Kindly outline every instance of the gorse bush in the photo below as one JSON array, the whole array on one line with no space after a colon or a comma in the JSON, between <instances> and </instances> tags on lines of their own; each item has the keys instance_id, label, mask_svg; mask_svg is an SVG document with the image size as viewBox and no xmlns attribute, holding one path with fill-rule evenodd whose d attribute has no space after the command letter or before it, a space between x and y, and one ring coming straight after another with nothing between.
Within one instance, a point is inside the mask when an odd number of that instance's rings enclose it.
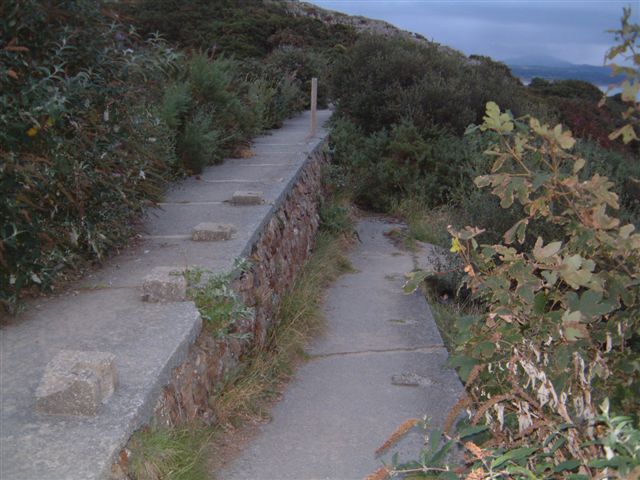
<instances>
[{"instance_id":1,"label":"gorse bush","mask_svg":"<svg viewBox=\"0 0 640 480\"><path fill-rule=\"evenodd\" d=\"M220 133L214 129L213 114L205 109L198 109L191 119L185 122L184 129L180 136L177 144L177 148L185 166L190 172L197 173L201 173L206 166L221 160L222 158L219 151Z\"/></svg>"},{"instance_id":2,"label":"gorse bush","mask_svg":"<svg viewBox=\"0 0 640 480\"><path fill-rule=\"evenodd\" d=\"M310 92L311 88L311 81L314 77L318 78L318 87L317 100L319 109L327 106L329 93L328 76L329 67L326 55L310 50L289 45L283 45L273 51L265 60L267 67L275 72L279 72L295 77L300 83L303 92ZM305 108L310 108L308 94L305 98Z\"/></svg>"}]
</instances>

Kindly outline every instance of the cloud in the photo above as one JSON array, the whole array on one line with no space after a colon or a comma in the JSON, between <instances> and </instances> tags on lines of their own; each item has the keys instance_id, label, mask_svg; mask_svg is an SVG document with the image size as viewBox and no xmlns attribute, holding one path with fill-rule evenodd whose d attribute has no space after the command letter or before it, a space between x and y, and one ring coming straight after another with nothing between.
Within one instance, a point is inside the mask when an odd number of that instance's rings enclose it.
<instances>
[{"instance_id":1,"label":"cloud","mask_svg":"<svg viewBox=\"0 0 640 480\"><path fill-rule=\"evenodd\" d=\"M540 0L536 1L528 0L412 0L319 0L311 2L324 8L385 20L401 28L419 33L432 40L461 50L467 54L484 54L500 60L526 55L539 54L550 55L578 64L584 63L601 65L607 48L613 43L613 36L605 31L619 26L622 9L628 2L616 0ZM634 21L638 21L638 8L634 12Z\"/></svg>"}]
</instances>

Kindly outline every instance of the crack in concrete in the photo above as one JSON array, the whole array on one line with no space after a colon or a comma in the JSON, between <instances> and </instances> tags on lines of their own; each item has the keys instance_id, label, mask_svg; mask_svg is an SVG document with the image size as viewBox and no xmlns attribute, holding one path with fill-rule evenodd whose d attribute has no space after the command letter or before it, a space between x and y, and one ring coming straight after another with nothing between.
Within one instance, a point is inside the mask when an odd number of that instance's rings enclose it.
<instances>
[{"instance_id":1,"label":"crack in concrete","mask_svg":"<svg viewBox=\"0 0 640 480\"><path fill-rule=\"evenodd\" d=\"M382 354L405 353L410 353L414 352L419 353L430 353L442 350L446 350L445 344L435 344L433 345L429 345L417 347L396 348L386 349L376 349L357 351L338 352L323 354L308 354L307 356L309 360L313 360L333 357L346 356L360 356Z\"/></svg>"}]
</instances>

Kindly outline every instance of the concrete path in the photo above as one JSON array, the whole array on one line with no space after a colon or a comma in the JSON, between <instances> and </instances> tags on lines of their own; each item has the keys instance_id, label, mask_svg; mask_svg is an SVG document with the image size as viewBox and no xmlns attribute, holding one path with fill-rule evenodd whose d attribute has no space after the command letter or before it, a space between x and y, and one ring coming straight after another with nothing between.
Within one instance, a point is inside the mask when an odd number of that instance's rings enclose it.
<instances>
[{"instance_id":1,"label":"concrete path","mask_svg":"<svg viewBox=\"0 0 640 480\"><path fill-rule=\"evenodd\" d=\"M286 121L282 128L256 139L251 146L254 157L243 159L231 159L220 165L208 168L199 178L189 178L169 191L161 208L151 211L145 221L142 238L99 270L76 284L67 294L54 298L42 298L30 303L26 311L0 330L0 479L5 480L86 480L107 478L111 464L134 430L148 421L163 386L168 382L172 368L180 364L200 330L200 315L192 302L154 304L141 301L141 285L144 277L157 265L184 268L195 266L218 272L229 271L237 257L248 255L261 230L290 190L311 152L322 143L328 131L319 127L315 136L309 137L310 113L306 112ZM36 392L48 362L63 350L96 351L114 353L119 386L95 416L81 417L44 415L36 412ZM233 223L236 231L230 240L222 242L195 242L190 239L192 228L203 222ZM263 192L264 203L260 205L236 206L226 203L236 190L258 190ZM317 124L323 125L332 112L320 111Z\"/></svg>"},{"instance_id":2,"label":"concrete path","mask_svg":"<svg viewBox=\"0 0 640 480\"><path fill-rule=\"evenodd\" d=\"M362 242L349 257L357 272L341 277L329 291L324 306L329 325L327 334L308 348L311 360L299 369L295 379L285 392L283 400L274 407L272 420L225 471L215 474L219 480L301 480L322 479L341 480L362 479L381 466L374 453L400 424L410 418L431 417L433 425L442 426L448 410L457 399L462 387L454 371L443 367L447 353L424 297L420 294L404 295L401 288L404 274L415 268L412 255L395 247L383 234L394 225L366 218L357 227ZM382 458L389 460L395 451L404 459L415 458L422 445L422 434L414 431Z\"/></svg>"}]
</instances>

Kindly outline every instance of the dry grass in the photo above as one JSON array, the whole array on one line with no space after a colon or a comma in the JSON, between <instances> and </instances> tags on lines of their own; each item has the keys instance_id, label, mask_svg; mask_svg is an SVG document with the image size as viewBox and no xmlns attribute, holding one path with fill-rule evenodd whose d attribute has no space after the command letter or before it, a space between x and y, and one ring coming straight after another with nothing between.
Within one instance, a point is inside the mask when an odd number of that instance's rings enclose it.
<instances>
[{"instance_id":1,"label":"dry grass","mask_svg":"<svg viewBox=\"0 0 640 480\"><path fill-rule=\"evenodd\" d=\"M347 236L322 231L318 236L316 247L292 289L281 300L274 325L269 334L266 346L249 353L241 368L227 384L219 396L210 400L215 407L219 425L213 428L202 428L195 426L179 429L145 429L136 433L129 445L132 452L131 472L134 479L157 480L201 480L212 477L211 473L237 452L250 433L250 427L267 417L269 407L279 396L284 384L290 377L296 365L304 359L304 348L308 341L323 329L325 321L321 311L321 303L326 287L340 275L353 269L345 255L352 242Z\"/></svg>"},{"instance_id":2,"label":"dry grass","mask_svg":"<svg viewBox=\"0 0 640 480\"><path fill-rule=\"evenodd\" d=\"M266 414L266 408L279 394L282 385L290 376L296 364L304 358L304 348L308 341L323 329L325 321L320 308L322 297L327 286L341 274L351 270L350 264L344 254L351 242L344 237L323 232L318 235L316 247L291 291L284 295L279 306L273 328L270 330L266 347L253 352L243 367L215 401L217 417L221 422L236 425L245 421L253 421L264 418Z\"/></svg>"},{"instance_id":3,"label":"dry grass","mask_svg":"<svg viewBox=\"0 0 640 480\"><path fill-rule=\"evenodd\" d=\"M129 463L129 477L135 480L201 480L207 477L206 466L204 459L204 447L207 443L212 432L206 429L193 426L189 428L170 429L157 427L147 427L136 432L131 439L128 446L132 453Z\"/></svg>"}]
</instances>

